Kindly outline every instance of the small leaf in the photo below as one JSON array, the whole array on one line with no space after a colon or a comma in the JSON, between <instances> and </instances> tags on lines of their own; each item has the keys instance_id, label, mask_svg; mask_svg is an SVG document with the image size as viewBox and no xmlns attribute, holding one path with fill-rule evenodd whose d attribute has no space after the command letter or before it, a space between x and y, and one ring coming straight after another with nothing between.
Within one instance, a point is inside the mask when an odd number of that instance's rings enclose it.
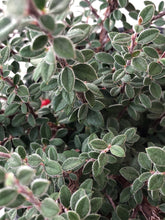
<instances>
[{"instance_id":1,"label":"small leaf","mask_svg":"<svg viewBox=\"0 0 165 220\"><path fill-rule=\"evenodd\" d=\"M90 146L95 150L101 151L106 149L108 147L107 143L103 140L97 139L95 139L90 142Z\"/></svg>"},{"instance_id":2,"label":"small leaf","mask_svg":"<svg viewBox=\"0 0 165 220\"><path fill-rule=\"evenodd\" d=\"M53 0L55 1L51 1L49 5L49 9L50 9L52 13L56 14L60 14L60 13L64 12L69 5L70 4L70 0L64 0L58 1L60 0Z\"/></svg>"},{"instance_id":3,"label":"small leaf","mask_svg":"<svg viewBox=\"0 0 165 220\"><path fill-rule=\"evenodd\" d=\"M122 134L123 135L119 135L113 138L111 144L112 145L119 145L119 146L124 144L126 140L126 135Z\"/></svg>"},{"instance_id":4,"label":"small leaf","mask_svg":"<svg viewBox=\"0 0 165 220\"><path fill-rule=\"evenodd\" d=\"M46 15L41 15L40 18L40 22L44 29L48 30L49 31L53 32L55 28L55 24L53 16L52 16L49 14L44 14Z\"/></svg>"},{"instance_id":5,"label":"small leaf","mask_svg":"<svg viewBox=\"0 0 165 220\"><path fill-rule=\"evenodd\" d=\"M60 210L59 209L59 208L54 200L50 198L46 198L42 201L41 206L41 212L43 216L47 218L51 218L57 215Z\"/></svg>"},{"instance_id":6,"label":"small leaf","mask_svg":"<svg viewBox=\"0 0 165 220\"><path fill-rule=\"evenodd\" d=\"M80 220L80 216L75 212L73 211L69 211L67 212L68 216L68 220Z\"/></svg>"},{"instance_id":7,"label":"small leaf","mask_svg":"<svg viewBox=\"0 0 165 220\"><path fill-rule=\"evenodd\" d=\"M150 147L146 149L147 154L152 162L159 166L165 166L165 151L162 149L158 147Z\"/></svg>"},{"instance_id":8,"label":"small leaf","mask_svg":"<svg viewBox=\"0 0 165 220\"><path fill-rule=\"evenodd\" d=\"M81 188L79 189L72 194L70 202L70 205L73 211L74 209L75 211L75 207L78 200L82 198L82 197L86 195L85 190Z\"/></svg>"},{"instance_id":9,"label":"small leaf","mask_svg":"<svg viewBox=\"0 0 165 220\"><path fill-rule=\"evenodd\" d=\"M143 25L151 21L152 17L154 16L155 8L153 4L149 5L148 5L140 12L139 17L143 18L142 19L142 23L141 24Z\"/></svg>"},{"instance_id":10,"label":"small leaf","mask_svg":"<svg viewBox=\"0 0 165 220\"><path fill-rule=\"evenodd\" d=\"M75 76L79 79L83 81L89 81L89 82L97 79L97 75L95 70L91 65L87 64L78 64L73 66L73 70L75 74Z\"/></svg>"},{"instance_id":11,"label":"small leaf","mask_svg":"<svg viewBox=\"0 0 165 220\"><path fill-rule=\"evenodd\" d=\"M16 113L20 105L16 103L11 103L13 104L8 105L5 110L5 116L9 116L12 115Z\"/></svg>"},{"instance_id":12,"label":"small leaf","mask_svg":"<svg viewBox=\"0 0 165 220\"><path fill-rule=\"evenodd\" d=\"M118 35L117 33L113 39L113 43L115 44L124 45L128 45L130 43L131 39L131 35L130 35L126 33L118 33Z\"/></svg>"},{"instance_id":13,"label":"small leaf","mask_svg":"<svg viewBox=\"0 0 165 220\"><path fill-rule=\"evenodd\" d=\"M118 4L119 4L121 8L125 8L127 6L128 2L128 0L118 0Z\"/></svg>"},{"instance_id":14,"label":"small leaf","mask_svg":"<svg viewBox=\"0 0 165 220\"><path fill-rule=\"evenodd\" d=\"M124 134L126 135L126 141L128 141L128 142L132 140L132 139L136 133L137 129L132 127L132 128L127 129Z\"/></svg>"},{"instance_id":15,"label":"small leaf","mask_svg":"<svg viewBox=\"0 0 165 220\"><path fill-rule=\"evenodd\" d=\"M90 91L87 91L85 94L85 98L90 106L93 107L95 104L95 98L94 94Z\"/></svg>"},{"instance_id":16,"label":"small leaf","mask_svg":"<svg viewBox=\"0 0 165 220\"><path fill-rule=\"evenodd\" d=\"M48 175L52 176L61 175L62 173L62 169L61 165L57 162L52 160L47 160L45 163L45 171L46 171Z\"/></svg>"},{"instance_id":17,"label":"small leaf","mask_svg":"<svg viewBox=\"0 0 165 220\"><path fill-rule=\"evenodd\" d=\"M151 170L151 166L152 166L151 162L148 157L146 153L142 152L140 152L138 156L138 162L141 167L147 170Z\"/></svg>"},{"instance_id":18,"label":"small leaf","mask_svg":"<svg viewBox=\"0 0 165 220\"><path fill-rule=\"evenodd\" d=\"M0 189L0 206L5 206L12 202L16 199L17 195L17 190L13 188L5 187L7 188L4 188Z\"/></svg>"},{"instance_id":19,"label":"small leaf","mask_svg":"<svg viewBox=\"0 0 165 220\"><path fill-rule=\"evenodd\" d=\"M32 180L34 176L34 170L28 166L20 166L18 169L17 173L17 177L21 184L25 185L29 185L29 184Z\"/></svg>"},{"instance_id":20,"label":"small leaf","mask_svg":"<svg viewBox=\"0 0 165 220\"><path fill-rule=\"evenodd\" d=\"M162 68L160 64L156 62L153 62L149 64L149 75L154 76L161 73L162 72Z\"/></svg>"},{"instance_id":21,"label":"small leaf","mask_svg":"<svg viewBox=\"0 0 165 220\"><path fill-rule=\"evenodd\" d=\"M95 197L91 199L91 213L97 213L101 207L103 202L103 199L100 197Z\"/></svg>"},{"instance_id":22,"label":"small leaf","mask_svg":"<svg viewBox=\"0 0 165 220\"><path fill-rule=\"evenodd\" d=\"M148 183L148 189L151 190L156 190L160 189L163 184L164 180L164 178L162 174L156 174L158 173L154 174L149 178Z\"/></svg>"},{"instance_id":23,"label":"small leaf","mask_svg":"<svg viewBox=\"0 0 165 220\"><path fill-rule=\"evenodd\" d=\"M28 58L36 57L42 54L44 52L43 48L42 50L33 50L31 49L31 45L26 45L22 47L19 52L21 53L19 54L23 57Z\"/></svg>"},{"instance_id":24,"label":"small leaf","mask_svg":"<svg viewBox=\"0 0 165 220\"><path fill-rule=\"evenodd\" d=\"M81 52L84 57L86 63L88 61L91 60L94 55L95 54L93 50L89 49L85 49L81 50Z\"/></svg>"},{"instance_id":25,"label":"small leaf","mask_svg":"<svg viewBox=\"0 0 165 220\"><path fill-rule=\"evenodd\" d=\"M62 169L66 171L79 169L84 163L85 162L77 157L71 157L67 159L66 159L63 164L62 167Z\"/></svg>"},{"instance_id":26,"label":"small leaf","mask_svg":"<svg viewBox=\"0 0 165 220\"><path fill-rule=\"evenodd\" d=\"M67 186L65 185L63 185L60 190L60 200L64 207L69 208L70 204L71 193Z\"/></svg>"},{"instance_id":27,"label":"small leaf","mask_svg":"<svg viewBox=\"0 0 165 220\"><path fill-rule=\"evenodd\" d=\"M78 214L79 214L80 218L84 218L85 217L89 214L90 210L90 202L88 197L87 196L85 196L81 198L77 201L76 205L75 210Z\"/></svg>"},{"instance_id":28,"label":"small leaf","mask_svg":"<svg viewBox=\"0 0 165 220\"><path fill-rule=\"evenodd\" d=\"M156 49L152 48L154 47L145 46L144 48L143 46L143 50L149 57L158 59L159 57L159 55Z\"/></svg>"},{"instance_id":29,"label":"small leaf","mask_svg":"<svg viewBox=\"0 0 165 220\"><path fill-rule=\"evenodd\" d=\"M46 0L34 0L34 2L38 9L43 10L45 6L46 2Z\"/></svg>"},{"instance_id":30,"label":"small leaf","mask_svg":"<svg viewBox=\"0 0 165 220\"><path fill-rule=\"evenodd\" d=\"M141 32L138 38L138 43L142 44L146 44L151 42L155 40L158 36L159 34L159 30L155 28L149 28L151 29L147 29Z\"/></svg>"},{"instance_id":31,"label":"small leaf","mask_svg":"<svg viewBox=\"0 0 165 220\"><path fill-rule=\"evenodd\" d=\"M125 88L125 92L128 98L132 99L135 95L135 93L134 89L130 84L126 84Z\"/></svg>"},{"instance_id":32,"label":"small leaf","mask_svg":"<svg viewBox=\"0 0 165 220\"><path fill-rule=\"evenodd\" d=\"M125 157L125 152L123 148L117 145L113 145L112 147L111 145L110 151L114 156L121 157Z\"/></svg>"},{"instance_id":33,"label":"small leaf","mask_svg":"<svg viewBox=\"0 0 165 220\"><path fill-rule=\"evenodd\" d=\"M67 59L71 59L75 57L75 52L74 47L70 39L64 36L58 36L54 38L54 42L53 43L55 52L59 57Z\"/></svg>"},{"instance_id":34,"label":"small leaf","mask_svg":"<svg viewBox=\"0 0 165 220\"><path fill-rule=\"evenodd\" d=\"M39 166L42 161L42 158L37 154L31 154L28 158L28 162L30 166L35 167Z\"/></svg>"},{"instance_id":35,"label":"small leaf","mask_svg":"<svg viewBox=\"0 0 165 220\"><path fill-rule=\"evenodd\" d=\"M154 82L153 81L149 87L149 90L151 94L154 98L160 99L160 98L162 94L162 90L160 86L160 85Z\"/></svg>"},{"instance_id":36,"label":"small leaf","mask_svg":"<svg viewBox=\"0 0 165 220\"><path fill-rule=\"evenodd\" d=\"M121 168L119 172L120 172L120 173L126 180L131 181L135 180L139 175L139 174L135 168L131 167L125 167Z\"/></svg>"},{"instance_id":37,"label":"small leaf","mask_svg":"<svg viewBox=\"0 0 165 220\"><path fill-rule=\"evenodd\" d=\"M20 85L17 91L17 95L21 97L29 96L29 92L27 87L25 85L21 85L21 87Z\"/></svg>"},{"instance_id":38,"label":"small leaf","mask_svg":"<svg viewBox=\"0 0 165 220\"><path fill-rule=\"evenodd\" d=\"M148 96L144 94L140 94L139 98L141 102L145 108L151 108L152 103L151 102L151 101Z\"/></svg>"},{"instance_id":39,"label":"small leaf","mask_svg":"<svg viewBox=\"0 0 165 220\"><path fill-rule=\"evenodd\" d=\"M47 192L50 182L48 180L39 178L40 179L36 179L32 182L31 187L32 191L35 196L41 196L45 193Z\"/></svg>"},{"instance_id":40,"label":"small leaf","mask_svg":"<svg viewBox=\"0 0 165 220\"><path fill-rule=\"evenodd\" d=\"M134 59L133 57L132 63L134 67L137 71L146 71L147 69L147 63L145 59L140 57L135 57Z\"/></svg>"},{"instance_id":41,"label":"small leaf","mask_svg":"<svg viewBox=\"0 0 165 220\"><path fill-rule=\"evenodd\" d=\"M40 131L41 137L44 138L50 139L52 135L51 129L47 123L43 123L41 126Z\"/></svg>"},{"instance_id":42,"label":"small leaf","mask_svg":"<svg viewBox=\"0 0 165 220\"><path fill-rule=\"evenodd\" d=\"M103 52L98 52L100 53L96 53L95 58L96 56L96 60L98 60L98 61L103 63L110 64L114 63L114 59L113 58L110 54Z\"/></svg>"},{"instance_id":43,"label":"small leaf","mask_svg":"<svg viewBox=\"0 0 165 220\"><path fill-rule=\"evenodd\" d=\"M5 177L6 171L1 165L0 168L0 183L1 183L5 181Z\"/></svg>"},{"instance_id":44,"label":"small leaf","mask_svg":"<svg viewBox=\"0 0 165 220\"><path fill-rule=\"evenodd\" d=\"M38 35L33 38L31 48L32 46L32 50L40 50L45 47L48 41L48 36L46 35Z\"/></svg>"},{"instance_id":45,"label":"small leaf","mask_svg":"<svg viewBox=\"0 0 165 220\"><path fill-rule=\"evenodd\" d=\"M69 92L73 90L75 82L75 78L74 73L72 69L68 67L64 67L66 68L62 71L61 77L61 81L63 86L65 90Z\"/></svg>"},{"instance_id":46,"label":"small leaf","mask_svg":"<svg viewBox=\"0 0 165 220\"><path fill-rule=\"evenodd\" d=\"M126 61L124 60L122 56L116 54L114 57L115 61L120 65L122 66L126 65Z\"/></svg>"},{"instance_id":47,"label":"small leaf","mask_svg":"<svg viewBox=\"0 0 165 220\"><path fill-rule=\"evenodd\" d=\"M78 111L78 119L81 123L81 121L86 119L88 112L88 106L86 103L82 105L81 106Z\"/></svg>"}]
</instances>

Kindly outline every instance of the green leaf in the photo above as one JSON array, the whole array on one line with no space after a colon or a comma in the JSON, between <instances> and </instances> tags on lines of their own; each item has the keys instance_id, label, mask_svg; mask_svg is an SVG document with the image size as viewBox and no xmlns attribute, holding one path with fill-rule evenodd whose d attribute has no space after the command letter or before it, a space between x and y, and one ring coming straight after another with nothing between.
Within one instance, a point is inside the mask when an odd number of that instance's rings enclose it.
<instances>
[{"instance_id":1,"label":"green leaf","mask_svg":"<svg viewBox=\"0 0 165 220\"><path fill-rule=\"evenodd\" d=\"M66 103L64 99L63 101L62 94L61 92L60 94L54 97L52 101L52 105L55 112L57 112L61 110L65 107Z\"/></svg>"},{"instance_id":2,"label":"green leaf","mask_svg":"<svg viewBox=\"0 0 165 220\"><path fill-rule=\"evenodd\" d=\"M153 17L155 12L155 8L153 4L149 5L148 5L140 12L139 17L143 18L142 19L142 23L141 24L143 25L151 21L152 17Z\"/></svg>"},{"instance_id":3,"label":"green leaf","mask_svg":"<svg viewBox=\"0 0 165 220\"><path fill-rule=\"evenodd\" d=\"M115 61L120 65L122 66L126 65L126 62L123 58L123 57L117 54L114 56Z\"/></svg>"},{"instance_id":4,"label":"green leaf","mask_svg":"<svg viewBox=\"0 0 165 220\"><path fill-rule=\"evenodd\" d=\"M62 169L61 165L57 162L52 160L47 160L45 163L45 171L46 171L48 175L52 176L61 175L62 173Z\"/></svg>"},{"instance_id":5,"label":"green leaf","mask_svg":"<svg viewBox=\"0 0 165 220\"><path fill-rule=\"evenodd\" d=\"M85 62L89 61L90 60L91 60L94 55L95 54L93 50L89 49L85 49L81 50L81 52L85 59Z\"/></svg>"},{"instance_id":6,"label":"green leaf","mask_svg":"<svg viewBox=\"0 0 165 220\"><path fill-rule=\"evenodd\" d=\"M85 217L89 214L90 210L91 206L90 208L90 203L89 199L86 195L84 196L78 200L75 207L75 211L79 214L80 218L84 218Z\"/></svg>"},{"instance_id":7,"label":"green leaf","mask_svg":"<svg viewBox=\"0 0 165 220\"><path fill-rule=\"evenodd\" d=\"M28 162L30 166L35 167L39 166L42 161L42 158L37 154L31 154L28 158Z\"/></svg>"},{"instance_id":8,"label":"green leaf","mask_svg":"<svg viewBox=\"0 0 165 220\"><path fill-rule=\"evenodd\" d=\"M133 127L128 129L127 129L124 134L126 135L126 140L127 142L131 141L134 136L135 136L137 129Z\"/></svg>"},{"instance_id":9,"label":"green leaf","mask_svg":"<svg viewBox=\"0 0 165 220\"><path fill-rule=\"evenodd\" d=\"M123 148L117 145L113 145L112 147L111 145L110 151L114 156L121 157L125 157L125 152Z\"/></svg>"},{"instance_id":10,"label":"green leaf","mask_svg":"<svg viewBox=\"0 0 165 220\"><path fill-rule=\"evenodd\" d=\"M74 73L72 69L68 67L65 67L63 71L62 72L61 77L61 81L63 86L65 90L69 92L73 90L75 82L75 77Z\"/></svg>"},{"instance_id":11,"label":"green leaf","mask_svg":"<svg viewBox=\"0 0 165 220\"><path fill-rule=\"evenodd\" d=\"M13 103L9 105L8 105L5 110L5 116L9 116L15 114L17 111L20 105L17 103Z\"/></svg>"},{"instance_id":12,"label":"green leaf","mask_svg":"<svg viewBox=\"0 0 165 220\"><path fill-rule=\"evenodd\" d=\"M119 204L116 208L116 212L118 217L119 215L120 219L124 220L125 219L129 219L129 214L128 209L125 208L120 205Z\"/></svg>"},{"instance_id":13,"label":"green leaf","mask_svg":"<svg viewBox=\"0 0 165 220\"><path fill-rule=\"evenodd\" d=\"M68 220L80 220L80 216L75 212L73 211L69 211L67 212L68 216Z\"/></svg>"},{"instance_id":14,"label":"green leaf","mask_svg":"<svg viewBox=\"0 0 165 220\"><path fill-rule=\"evenodd\" d=\"M1 48L0 55L0 64L4 64L8 59L10 55L10 50L9 46L5 46L2 50Z\"/></svg>"},{"instance_id":15,"label":"green leaf","mask_svg":"<svg viewBox=\"0 0 165 220\"><path fill-rule=\"evenodd\" d=\"M149 28L151 29L147 29L141 32L138 38L138 43L142 44L146 44L151 42L155 40L158 36L159 34L159 30L155 28Z\"/></svg>"},{"instance_id":16,"label":"green leaf","mask_svg":"<svg viewBox=\"0 0 165 220\"><path fill-rule=\"evenodd\" d=\"M53 32L55 28L55 24L53 16L52 16L48 14L44 14L46 15L41 15L40 18L40 22L44 29L48 30L49 31Z\"/></svg>"},{"instance_id":17,"label":"green leaf","mask_svg":"<svg viewBox=\"0 0 165 220\"><path fill-rule=\"evenodd\" d=\"M151 161L157 165L160 166L165 166L165 151L162 149L158 147L150 147L146 149L147 154Z\"/></svg>"},{"instance_id":18,"label":"green leaf","mask_svg":"<svg viewBox=\"0 0 165 220\"><path fill-rule=\"evenodd\" d=\"M97 75L95 70L91 65L87 64L78 64L73 66L73 70L75 74L76 77L80 80L85 81L89 81L89 82L97 79Z\"/></svg>"},{"instance_id":19,"label":"green leaf","mask_svg":"<svg viewBox=\"0 0 165 220\"><path fill-rule=\"evenodd\" d=\"M148 189L151 190L156 190L160 189L164 182L164 178L162 174L156 173L154 174L149 178L148 183Z\"/></svg>"},{"instance_id":20,"label":"green leaf","mask_svg":"<svg viewBox=\"0 0 165 220\"><path fill-rule=\"evenodd\" d=\"M100 219L100 215L98 214L91 214L87 216L84 220L99 220Z\"/></svg>"},{"instance_id":21,"label":"green leaf","mask_svg":"<svg viewBox=\"0 0 165 220\"><path fill-rule=\"evenodd\" d=\"M56 0L51 0L49 5L49 9L50 9L52 13L57 14L59 14L65 11L69 5L70 4L70 0L60 0L62 1Z\"/></svg>"},{"instance_id":22,"label":"green leaf","mask_svg":"<svg viewBox=\"0 0 165 220\"><path fill-rule=\"evenodd\" d=\"M95 98L94 94L90 91L87 91L85 94L85 98L90 106L93 107L95 104Z\"/></svg>"},{"instance_id":23,"label":"green leaf","mask_svg":"<svg viewBox=\"0 0 165 220\"><path fill-rule=\"evenodd\" d=\"M152 163L151 162L148 157L146 153L142 152L140 152L138 156L138 162L141 167L147 170L151 170Z\"/></svg>"},{"instance_id":24,"label":"green leaf","mask_svg":"<svg viewBox=\"0 0 165 220\"><path fill-rule=\"evenodd\" d=\"M27 120L30 126L34 127L36 125L36 121L33 115L33 114L30 113L28 116Z\"/></svg>"},{"instance_id":25,"label":"green leaf","mask_svg":"<svg viewBox=\"0 0 165 220\"><path fill-rule=\"evenodd\" d=\"M70 201L70 205L73 211L74 209L75 211L75 207L78 200L82 198L82 197L86 195L85 190L81 188L79 189L72 194Z\"/></svg>"},{"instance_id":26,"label":"green leaf","mask_svg":"<svg viewBox=\"0 0 165 220\"><path fill-rule=\"evenodd\" d=\"M9 160L8 161L8 166L13 168L14 167L18 167L22 165L22 160L20 156L19 157L19 153L18 155L15 151L14 154L13 152Z\"/></svg>"},{"instance_id":27,"label":"green leaf","mask_svg":"<svg viewBox=\"0 0 165 220\"><path fill-rule=\"evenodd\" d=\"M96 56L96 60L98 60L100 62L108 64L113 64L114 63L114 59L110 54L103 52L98 52L100 53L96 53L95 58Z\"/></svg>"},{"instance_id":28,"label":"green leaf","mask_svg":"<svg viewBox=\"0 0 165 220\"><path fill-rule=\"evenodd\" d=\"M113 43L115 44L124 45L128 45L130 43L131 39L131 35L130 35L126 33L118 33L118 35L117 33L113 39Z\"/></svg>"},{"instance_id":29,"label":"green leaf","mask_svg":"<svg viewBox=\"0 0 165 220\"><path fill-rule=\"evenodd\" d=\"M147 69L147 63L145 59L141 57L135 57L134 59L133 57L132 64L137 71L146 71Z\"/></svg>"},{"instance_id":30,"label":"green leaf","mask_svg":"<svg viewBox=\"0 0 165 220\"><path fill-rule=\"evenodd\" d=\"M143 52L144 50L145 54L147 54L149 57L158 59L159 58L159 54L158 54L157 50L152 47L148 46L144 46L146 47L143 47Z\"/></svg>"},{"instance_id":31,"label":"green leaf","mask_svg":"<svg viewBox=\"0 0 165 220\"><path fill-rule=\"evenodd\" d=\"M130 187L127 187L123 189L120 194L120 203L123 203L128 202L131 196L130 189Z\"/></svg>"},{"instance_id":32,"label":"green leaf","mask_svg":"<svg viewBox=\"0 0 165 220\"><path fill-rule=\"evenodd\" d=\"M20 85L17 91L17 95L21 97L29 96L29 92L27 87L25 85L21 85L21 87Z\"/></svg>"},{"instance_id":33,"label":"green leaf","mask_svg":"<svg viewBox=\"0 0 165 220\"><path fill-rule=\"evenodd\" d=\"M90 142L90 146L95 150L101 151L106 149L107 147L108 149L108 144L103 140L97 139L95 139Z\"/></svg>"},{"instance_id":34,"label":"green leaf","mask_svg":"<svg viewBox=\"0 0 165 220\"><path fill-rule=\"evenodd\" d=\"M139 174L135 168L127 166L128 167L125 167L121 168L119 172L120 172L120 173L126 180L131 181L135 180L139 175Z\"/></svg>"},{"instance_id":35,"label":"green leaf","mask_svg":"<svg viewBox=\"0 0 165 220\"><path fill-rule=\"evenodd\" d=\"M84 163L85 162L77 157L71 157L67 159L66 159L63 164L62 167L62 169L66 171L79 169Z\"/></svg>"},{"instance_id":36,"label":"green leaf","mask_svg":"<svg viewBox=\"0 0 165 220\"><path fill-rule=\"evenodd\" d=\"M160 64L156 62L153 62L149 64L149 75L154 76L161 73L162 72L162 68Z\"/></svg>"},{"instance_id":37,"label":"green leaf","mask_svg":"<svg viewBox=\"0 0 165 220\"><path fill-rule=\"evenodd\" d=\"M0 41L2 41L6 40L9 34L17 27L18 23L16 19L13 19L9 17L1 17L0 22L0 31L1 29L0 34Z\"/></svg>"},{"instance_id":38,"label":"green leaf","mask_svg":"<svg viewBox=\"0 0 165 220\"><path fill-rule=\"evenodd\" d=\"M81 121L86 119L88 112L88 106L85 102L83 105L82 104L78 111L78 119L81 123Z\"/></svg>"},{"instance_id":39,"label":"green leaf","mask_svg":"<svg viewBox=\"0 0 165 220\"><path fill-rule=\"evenodd\" d=\"M160 59L160 63L165 66L165 58L161 58L163 59Z\"/></svg>"},{"instance_id":40,"label":"green leaf","mask_svg":"<svg viewBox=\"0 0 165 220\"><path fill-rule=\"evenodd\" d=\"M27 166L20 166L18 169L17 173L17 177L21 184L25 185L29 185L29 184L32 180L34 176L34 174L35 174L33 169L31 167Z\"/></svg>"},{"instance_id":41,"label":"green leaf","mask_svg":"<svg viewBox=\"0 0 165 220\"><path fill-rule=\"evenodd\" d=\"M5 131L3 127L3 126L0 125L0 141L3 141L5 137Z\"/></svg>"},{"instance_id":42,"label":"green leaf","mask_svg":"<svg viewBox=\"0 0 165 220\"><path fill-rule=\"evenodd\" d=\"M135 194L137 192L143 187L144 183L139 180L139 178L137 178L137 180L136 178L132 184L131 189L131 193Z\"/></svg>"},{"instance_id":43,"label":"green leaf","mask_svg":"<svg viewBox=\"0 0 165 220\"><path fill-rule=\"evenodd\" d=\"M165 36L164 35L159 33L157 37L156 36L156 40L155 38L153 42L155 43L153 44L160 45L164 45L165 43Z\"/></svg>"},{"instance_id":44,"label":"green leaf","mask_svg":"<svg viewBox=\"0 0 165 220\"><path fill-rule=\"evenodd\" d=\"M141 102L145 108L151 108L152 103L151 102L150 98L146 95L144 94L140 94L139 98Z\"/></svg>"},{"instance_id":45,"label":"green leaf","mask_svg":"<svg viewBox=\"0 0 165 220\"><path fill-rule=\"evenodd\" d=\"M73 42L74 43L79 43L83 40L85 40L89 34L91 29L91 26L89 24L81 23L83 24L78 24L74 26L70 29L69 30L67 33L67 35Z\"/></svg>"},{"instance_id":46,"label":"green leaf","mask_svg":"<svg viewBox=\"0 0 165 220\"><path fill-rule=\"evenodd\" d=\"M43 123L41 126L40 131L41 137L44 138L50 139L52 136L52 134L51 129L47 123Z\"/></svg>"},{"instance_id":47,"label":"green leaf","mask_svg":"<svg viewBox=\"0 0 165 220\"><path fill-rule=\"evenodd\" d=\"M41 212L43 216L47 218L51 218L58 214L60 210L59 209L59 208L54 200L50 198L45 198L41 203Z\"/></svg>"},{"instance_id":48,"label":"green leaf","mask_svg":"<svg viewBox=\"0 0 165 220\"><path fill-rule=\"evenodd\" d=\"M43 48L42 50L33 50L31 49L31 45L27 45L23 46L20 50L21 51L19 51L21 56L27 58L31 58L36 57L42 54L44 52Z\"/></svg>"},{"instance_id":49,"label":"green leaf","mask_svg":"<svg viewBox=\"0 0 165 220\"><path fill-rule=\"evenodd\" d=\"M126 135L122 134L123 135L118 135L112 139L111 145L123 145L125 143L126 139Z\"/></svg>"},{"instance_id":50,"label":"green leaf","mask_svg":"<svg viewBox=\"0 0 165 220\"><path fill-rule=\"evenodd\" d=\"M96 197L92 198L90 202L91 202L91 213L97 213L101 207L103 203L103 199L100 197Z\"/></svg>"},{"instance_id":51,"label":"green leaf","mask_svg":"<svg viewBox=\"0 0 165 220\"><path fill-rule=\"evenodd\" d=\"M48 41L48 36L46 35L42 35L44 34L40 35L42 34L38 35L33 38L31 48L32 46L32 50L39 50L43 49L46 45Z\"/></svg>"},{"instance_id":52,"label":"green leaf","mask_svg":"<svg viewBox=\"0 0 165 220\"><path fill-rule=\"evenodd\" d=\"M6 171L1 165L0 168L0 183L1 183L5 181L5 177Z\"/></svg>"},{"instance_id":53,"label":"green leaf","mask_svg":"<svg viewBox=\"0 0 165 220\"><path fill-rule=\"evenodd\" d=\"M153 81L149 87L149 90L151 94L154 98L160 99L160 98L162 94L162 90L160 86L160 85L154 82Z\"/></svg>"},{"instance_id":54,"label":"green leaf","mask_svg":"<svg viewBox=\"0 0 165 220\"><path fill-rule=\"evenodd\" d=\"M12 122L12 126L14 127L18 127L26 123L26 115L21 113L19 113L13 117Z\"/></svg>"},{"instance_id":55,"label":"green leaf","mask_svg":"<svg viewBox=\"0 0 165 220\"><path fill-rule=\"evenodd\" d=\"M46 2L46 0L34 0L34 2L38 9L43 10L45 6Z\"/></svg>"},{"instance_id":56,"label":"green leaf","mask_svg":"<svg viewBox=\"0 0 165 220\"><path fill-rule=\"evenodd\" d=\"M74 59L75 57L75 50L73 45L70 39L64 36L59 36L55 37L53 42L54 50L57 55L58 56L62 58L69 59Z\"/></svg>"},{"instance_id":57,"label":"green leaf","mask_svg":"<svg viewBox=\"0 0 165 220\"><path fill-rule=\"evenodd\" d=\"M31 185L31 189L34 195L37 196L41 196L46 193L50 184L50 182L46 179L39 178L38 180L38 178L34 180Z\"/></svg>"},{"instance_id":58,"label":"green leaf","mask_svg":"<svg viewBox=\"0 0 165 220\"><path fill-rule=\"evenodd\" d=\"M122 14L120 10L117 9L113 11L113 15L116 21L117 20L121 20L122 16Z\"/></svg>"},{"instance_id":59,"label":"green leaf","mask_svg":"<svg viewBox=\"0 0 165 220\"><path fill-rule=\"evenodd\" d=\"M0 206L5 206L12 202L16 199L17 195L18 194L16 189L8 187L0 189Z\"/></svg>"},{"instance_id":60,"label":"green leaf","mask_svg":"<svg viewBox=\"0 0 165 220\"><path fill-rule=\"evenodd\" d=\"M66 185L63 185L60 190L60 201L63 205L64 207L69 208L70 204L71 193L69 189Z\"/></svg>"},{"instance_id":61,"label":"green leaf","mask_svg":"<svg viewBox=\"0 0 165 220\"><path fill-rule=\"evenodd\" d=\"M165 116L163 117L162 117L160 121L160 125L163 127L165 127Z\"/></svg>"},{"instance_id":62,"label":"green leaf","mask_svg":"<svg viewBox=\"0 0 165 220\"><path fill-rule=\"evenodd\" d=\"M118 4L119 4L121 8L125 8L127 6L128 2L127 0L118 0Z\"/></svg>"}]
</instances>

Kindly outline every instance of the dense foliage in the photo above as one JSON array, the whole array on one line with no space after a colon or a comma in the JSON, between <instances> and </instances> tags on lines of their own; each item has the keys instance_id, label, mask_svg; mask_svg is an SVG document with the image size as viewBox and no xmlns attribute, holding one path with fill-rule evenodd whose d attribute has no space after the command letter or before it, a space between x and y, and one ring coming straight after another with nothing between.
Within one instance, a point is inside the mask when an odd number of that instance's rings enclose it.
<instances>
[{"instance_id":1,"label":"dense foliage","mask_svg":"<svg viewBox=\"0 0 165 220\"><path fill-rule=\"evenodd\" d=\"M145 1L145 8L140 12L127 0L84 0L80 2L83 12L77 17L70 9L72 0L5 0L4 5L5 10L0 13L0 140L0 207L5 207L5 212L1 220L94 220L105 220L152 219L156 220L165 218L165 80L165 39L164 28L165 22L163 18L165 13L163 0L157 8L152 1ZM131 18L135 19L137 25L133 26L122 12L122 7L128 11ZM95 2L100 3L101 16L94 7ZM120 20L124 26L120 28L116 27L116 22Z\"/></svg>"}]
</instances>

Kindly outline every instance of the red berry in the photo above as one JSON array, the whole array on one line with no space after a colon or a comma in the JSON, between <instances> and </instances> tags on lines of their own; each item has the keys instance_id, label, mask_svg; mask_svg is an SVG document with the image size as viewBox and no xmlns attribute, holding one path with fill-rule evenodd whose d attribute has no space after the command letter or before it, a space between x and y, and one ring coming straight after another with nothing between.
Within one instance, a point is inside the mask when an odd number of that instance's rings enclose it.
<instances>
[{"instance_id":1,"label":"red berry","mask_svg":"<svg viewBox=\"0 0 165 220\"><path fill-rule=\"evenodd\" d=\"M41 107L42 107L49 104L51 101L49 99L45 99L41 101Z\"/></svg>"}]
</instances>

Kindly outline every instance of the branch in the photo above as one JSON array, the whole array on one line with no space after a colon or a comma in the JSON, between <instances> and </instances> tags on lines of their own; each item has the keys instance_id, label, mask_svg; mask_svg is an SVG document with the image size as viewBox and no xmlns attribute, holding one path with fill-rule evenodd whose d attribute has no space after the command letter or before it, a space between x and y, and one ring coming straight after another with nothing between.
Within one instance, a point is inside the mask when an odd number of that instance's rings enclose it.
<instances>
[{"instance_id":1,"label":"branch","mask_svg":"<svg viewBox=\"0 0 165 220\"><path fill-rule=\"evenodd\" d=\"M107 194L105 194L105 195L109 201L115 211L116 207L116 206L111 197Z\"/></svg>"},{"instance_id":2,"label":"branch","mask_svg":"<svg viewBox=\"0 0 165 220\"><path fill-rule=\"evenodd\" d=\"M153 16L152 20L150 21L153 21L162 17L165 15L165 11L160 12L158 15Z\"/></svg>"},{"instance_id":3,"label":"branch","mask_svg":"<svg viewBox=\"0 0 165 220\"><path fill-rule=\"evenodd\" d=\"M97 10L94 8L93 7L89 1L90 0L85 0L85 2L87 2L92 12L97 19L101 18L100 17L97 13Z\"/></svg>"},{"instance_id":4,"label":"branch","mask_svg":"<svg viewBox=\"0 0 165 220\"><path fill-rule=\"evenodd\" d=\"M0 152L0 157L6 158L10 158L11 157L9 153Z\"/></svg>"}]
</instances>

